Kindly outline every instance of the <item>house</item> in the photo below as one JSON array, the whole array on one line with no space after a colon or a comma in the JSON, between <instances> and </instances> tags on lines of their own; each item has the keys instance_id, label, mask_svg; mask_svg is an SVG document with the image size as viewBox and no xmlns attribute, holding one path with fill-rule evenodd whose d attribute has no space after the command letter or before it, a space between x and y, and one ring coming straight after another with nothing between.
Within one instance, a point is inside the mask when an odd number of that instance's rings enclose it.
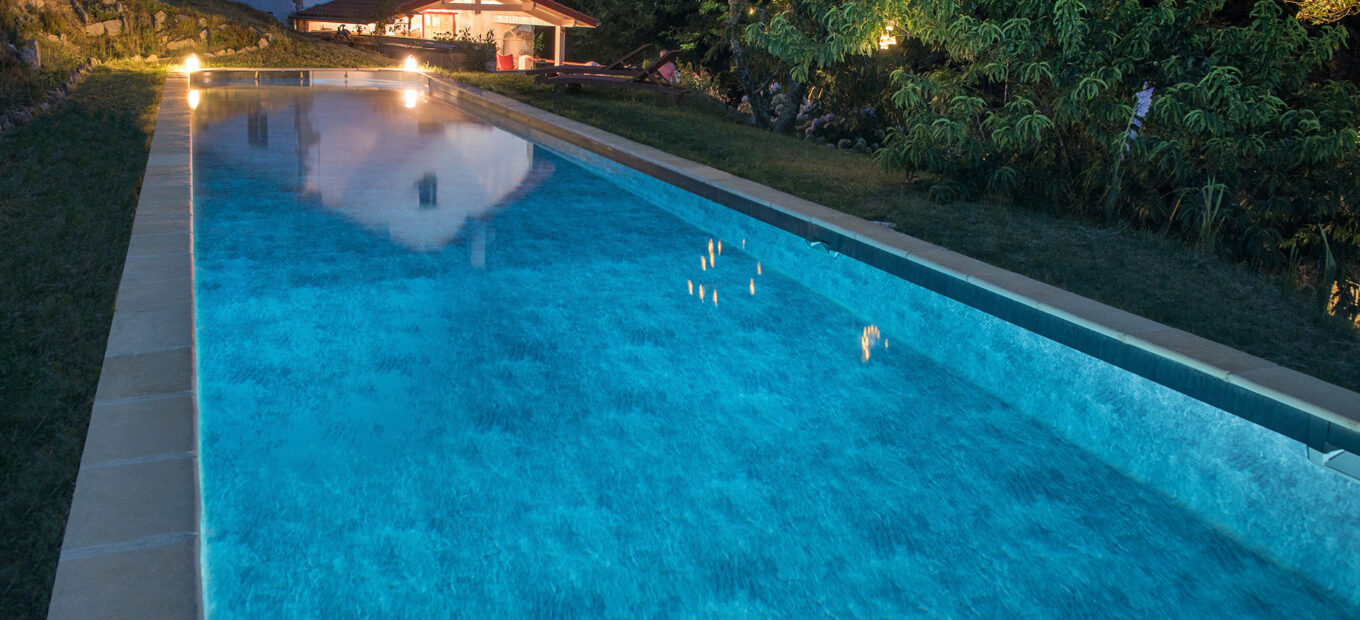
<instances>
[{"instance_id":1,"label":"house","mask_svg":"<svg viewBox=\"0 0 1360 620\"><path fill-rule=\"evenodd\" d=\"M465 29L478 38L490 30L498 43L498 53L519 58L533 55L534 39L534 26L554 28L553 62L559 66L565 59L565 28L592 28L598 25L599 20L552 0L501 1L491 0L410 0L396 7L396 17L381 34L427 40L445 40L454 38ZM383 0L333 0L292 14L289 18L291 28L303 32L335 32L341 25L352 31L361 28L367 33L373 33L376 27L374 17Z\"/></svg>"}]
</instances>

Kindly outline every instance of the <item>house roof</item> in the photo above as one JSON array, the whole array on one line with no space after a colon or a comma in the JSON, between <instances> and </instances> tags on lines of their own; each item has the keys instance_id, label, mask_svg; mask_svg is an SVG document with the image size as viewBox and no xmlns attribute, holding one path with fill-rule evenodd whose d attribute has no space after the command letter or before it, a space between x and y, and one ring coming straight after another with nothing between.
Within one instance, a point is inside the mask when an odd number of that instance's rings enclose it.
<instances>
[{"instance_id":1,"label":"house roof","mask_svg":"<svg viewBox=\"0 0 1360 620\"><path fill-rule=\"evenodd\" d=\"M499 11L527 14L550 22L569 21L568 26L596 27L600 20L552 0L530 0L520 3L509 1L499 4L483 4L478 0L456 0L452 2L441 0L411 0L397 7L397 14L411 14L427 8ZM374 8L382 0L333 0L292 14L294 18L323 20L347 23L371 23Z\"/></svg>"}]
</instances>

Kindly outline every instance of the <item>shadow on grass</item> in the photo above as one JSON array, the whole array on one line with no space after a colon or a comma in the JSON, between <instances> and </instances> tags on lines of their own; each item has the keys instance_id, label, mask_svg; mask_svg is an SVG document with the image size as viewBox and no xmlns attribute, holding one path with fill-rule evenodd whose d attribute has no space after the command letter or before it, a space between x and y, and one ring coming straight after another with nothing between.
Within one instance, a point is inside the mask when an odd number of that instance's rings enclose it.
<instances>
[{"instance_id":1,"label":"shadow on grass","mask_svg":"<svg viewBox=\"0 0 1360 620\"><path fill-rule=\"evenodd\" d=\"M0 266L0 525L0 609L7 618L45 617L124 260L164 75L162 69L112 66L98 69L78 88L64 108L0 137Z\"/></svg>"}]
</instances>

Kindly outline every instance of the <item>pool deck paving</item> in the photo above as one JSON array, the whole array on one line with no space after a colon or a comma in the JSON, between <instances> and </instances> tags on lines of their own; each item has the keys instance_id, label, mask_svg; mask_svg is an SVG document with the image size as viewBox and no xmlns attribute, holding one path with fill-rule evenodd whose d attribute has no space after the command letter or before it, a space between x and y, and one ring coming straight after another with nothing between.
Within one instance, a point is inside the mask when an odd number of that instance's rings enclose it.
<instances>
[{"instance_id":1,"label":"pool deck paving","mask_svg":"<svg viewBox=\"0 0 1360 620\"><path fill-rule=\"evenodd\" d=\"M65 536L48 618L202 618L204 613L200 573L200 503L194 320L190 79L172 72L165 84ZM428 86L431 97L465 106L494 117L528 139L541 138L600 155L828 246L922 285L1043 334L1053 323L1082 333L1071 338L1079 349L1099 338L1102 350L1114 342L1120 350L1103 358L1155 379L1171 366L1198 377L1178 389L1207 402L1273 408L1257 419L1274 420L1280 408L1303 416L1309 430L1304 442L1321 450L1360 438L1360 394L1219 344L1076 295L826 207L540 110L494 93L418 73L389 70L283 69L206 70L192 76L195 82L209 83L242 77L300 82L356 83L396 81Z\"/></svg>"},{"instance_id":2,"label":"pool deck paving","mask_svg":"<svg viewBox=\"0 0 1360 620\"><path fill-rule=\"evenodd\" d=\"M170 74L165 85L120 286L50 604L50 619L142 618L197 618L202 617L199 570L199 520L192 263L192 215L190 110L187 101L188 84L182 75Z\"/></svg>"}]
</instances>

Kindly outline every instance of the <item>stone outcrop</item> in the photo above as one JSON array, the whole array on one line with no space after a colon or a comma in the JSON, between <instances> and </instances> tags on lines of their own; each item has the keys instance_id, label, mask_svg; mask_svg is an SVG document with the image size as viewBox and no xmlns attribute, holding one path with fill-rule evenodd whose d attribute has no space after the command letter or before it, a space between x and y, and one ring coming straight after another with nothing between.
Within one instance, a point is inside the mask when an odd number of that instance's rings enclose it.
<instances>
[{"instance_id":1,"label":"stone outcrop","mask_svg":"<svg viewBox=\"0 0 1360 620\"><path fill-rule=\"evenodd\" d=\"M67 80L47 92L43 100L37 104L13 109L0 114L0 134L5 133L18 126L28 123L38 116L54 108L67 98L76 85L87 76L92 69L99 64L98 59L92 58L82 63L69 73Z\"/></svg>"},{"instance_id":2,"label":"stone outcrop","mask_svg":"<svg viewBox=\"0 0 1360 620\"><path fill-rule=\"evenodd\" d=\"M122 22L117 19L112 19L87 25L84 29L87 34L94 36L102 36L107 35L111 36L120 34L122 29Z\"/></svg>"},{"instance_id":3,"label":"stone outcrop","mask_svg":"<svg viewBox=\"0 0 1360 620\"><path fill-rule=\"evenodd\" d=\"M31 69L36 70L41 69L41 57L38 45L37 39L29 39L25 46L17 51L19 59Z\"/></svg>"}]
</instances>

